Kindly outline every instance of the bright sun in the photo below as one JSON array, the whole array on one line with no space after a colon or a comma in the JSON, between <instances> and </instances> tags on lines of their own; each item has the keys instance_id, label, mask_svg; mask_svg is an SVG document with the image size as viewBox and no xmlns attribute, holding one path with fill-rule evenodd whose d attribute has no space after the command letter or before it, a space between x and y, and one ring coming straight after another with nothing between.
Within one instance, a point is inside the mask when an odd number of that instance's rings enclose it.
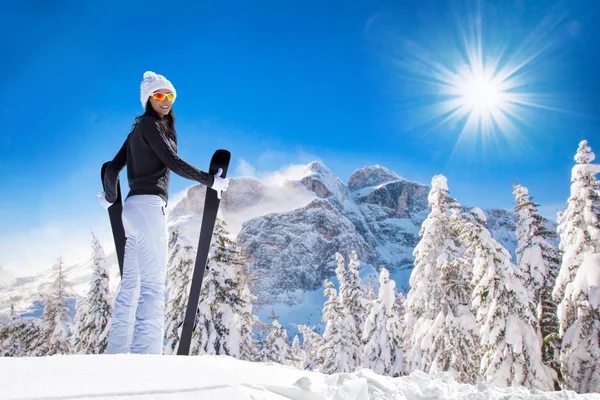
<instances>
[{"instance_id":1,"label":"bright sun","mask_svg":"<svg viewBox=\"0 0 600 400\"><path fill-rule=\"evenodd\" d=\"M458 31L461 35L456 40L446 32L437 40L433 41L437 47L426 48L419 45L417 41L407 41L397 65L406 73L407 81L416 84L414 93L421 93L424 100L416 108L413 127L429 125L431 131L461 130L458 142L482 138L482 143L498 133L508 139L516 139L522 132L521 125L532 126L535 117L534 110L564 111L550 105L553 100L552 96L535 90L544 86L536 84L544 78L544 72L538 69L541 56L551 45L547 40L547 32L541 28L512 48L506 42L501 46L496 43L483 44L482 19L478 13L471 15L467 13L467 20L459 25Z\"/></svg>"},{"instance_id":2,"label":"bright sun","mask_svg":"<svg viewBox=\"0 0 600 400\"><path fill-rule=\"evenodd\" d=\"M518 78L518 70L511 66L500 69L495 65L485 65L480 48L479 51L468 51L469 56L467 60L461 61L452 69L444 69L440 71L439 82L439 92L448 98L438 104L438 112L444 116L444 122L455 120L464 121L463 133L468 133L482 135L488 135L496 129L505 132L512 129L515 121L523 119L523 109L534 104L528 103L529 93L524 93L518 90L524 83Z\"/></svg>"},{"instance_id":3,"label":"bright sun","mask_svg":"<svg viewBox=\"0 0 600 400\"><path fill-rule=\"evenodd\" d=\"M463 97L466 105L479 112L484 113L492 113L499 105L499 101L501 93L498 87L490 80L483 77L473 77L473 81L465 82Z\"/></svg>"}]
</instances>

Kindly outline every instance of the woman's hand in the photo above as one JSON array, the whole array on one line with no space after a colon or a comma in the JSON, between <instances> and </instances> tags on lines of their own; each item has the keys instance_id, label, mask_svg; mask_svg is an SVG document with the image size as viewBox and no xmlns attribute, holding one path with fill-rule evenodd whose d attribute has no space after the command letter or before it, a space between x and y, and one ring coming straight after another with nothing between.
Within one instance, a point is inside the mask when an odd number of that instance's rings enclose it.
<instances>
[{"instance_id":1,"label":"woman's hand","mask_svg":"<svg viewBox=\"0 0 600 400\"><path fill-rule=\"evenodd\" d=\"M106 209L107 209L114 203L110 203L106 200L105 195L105 191L98 193L97 196L102 206Z\"/></svg>"},{"instance_id":2,"label":"woman's hand","mask_svg":"<svg viewBox=\"0 0 600 400\"><path fill-rule=\"evenodd\" d=\"M210 187L216 191L217 191L217 196L220 200L222 196L222 192L226 191L228 187L229 181L227 178L222 178L220 177L223 171L220 167L218 171L214 176L214 184Z\"/></svg>"}]
</instances>

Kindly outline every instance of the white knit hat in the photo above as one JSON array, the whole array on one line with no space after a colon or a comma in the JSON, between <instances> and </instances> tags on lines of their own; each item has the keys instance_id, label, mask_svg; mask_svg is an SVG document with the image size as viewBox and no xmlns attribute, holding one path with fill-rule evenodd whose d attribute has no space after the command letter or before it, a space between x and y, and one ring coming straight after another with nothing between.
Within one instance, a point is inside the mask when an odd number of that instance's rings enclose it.
<instances>
[{"instance_id":1,"label":"white knit hat","mask_svg":"<svg viewBox=\"0 0 600 400\"><path fill-rule=\"evenodd\" d=\"M163 76L155 73L151 71L144 72L144 78L140 86L140 99L143 107L145 108L147 102L150 96L156 91L160 89L167 89L171 91L176 97L176 91L174 87L169 80L168 80Z\"/></svg>"}]
</instances>

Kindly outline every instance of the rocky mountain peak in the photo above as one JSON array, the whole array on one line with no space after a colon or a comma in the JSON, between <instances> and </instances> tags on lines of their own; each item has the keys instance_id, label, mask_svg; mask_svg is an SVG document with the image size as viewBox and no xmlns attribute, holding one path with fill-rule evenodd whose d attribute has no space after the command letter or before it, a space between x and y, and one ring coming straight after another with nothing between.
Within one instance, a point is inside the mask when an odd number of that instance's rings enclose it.
<instances>
[{"instance_id":1,"label":"rocky mountain peak","mask_svg":"<svg viewBox=\"0 0 600 400\"><path fill-rule=\"evenodd\" d=\"M325 164L320 161L313 161L308 164L306 169L309 175L310 174L318 174L333 175L333 173Z\"/></svg>"},{"instance_id":2,"label":"rocky mountain peak","mask_svg":"<svg viewBox=\"0 0 600 400\"><path fill-rule=\"evenodd\" d=\"M361 168L353 172L349 179L348 184L349 189L353 192L368 187L377 186L386 183L402 179L401 177L390 170L379 165L374 165Z\"/></svg>"},{"instance_id":3,"label":"rocky mountain peak","mask_svg":"<svg viewBox=\"0 0 600 400\"><path fill-rule=\"evenodd\" d=\"M336 177L330 169L321 162L317 161L313 161L307 165L306 171L307 175L301 179L301 183L316 194L318 197L323 198L334 197L340 200L347 196L347 188L340 179Z\"/></svg>"}]
</instances>

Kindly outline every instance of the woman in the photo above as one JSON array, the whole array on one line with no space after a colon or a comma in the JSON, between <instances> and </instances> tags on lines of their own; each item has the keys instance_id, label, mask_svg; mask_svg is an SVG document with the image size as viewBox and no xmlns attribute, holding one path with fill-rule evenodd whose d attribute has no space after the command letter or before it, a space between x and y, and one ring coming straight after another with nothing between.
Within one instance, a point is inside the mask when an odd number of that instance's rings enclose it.
<instances>
[{"instance_id":1,"label":"woman","mask_svg":"<svg viewBox=\"0 0 600 400\"><path fill-rule=\"evenodd\" d=\"M106 170L104 180L105 191L98 194L102 206L108 208L117 198L116 190L119 173L126 164L130 190L124 203L122 217L126 238L123 269L120 288L114 304L106 354L129 353L162 354L164 324L165 290L168 238L165 210L168 200L170 170L183 177L198 182L217 191L219 199L228 186L228 180L220 177L222 170L213 176L200 170L178 157L175 121L172 106L176 98L175 87L164 77L148 70L141 84L141 103L145 110L144 114L136 119L134 127L121 148Z\"/></svg>"}]
</instances>

